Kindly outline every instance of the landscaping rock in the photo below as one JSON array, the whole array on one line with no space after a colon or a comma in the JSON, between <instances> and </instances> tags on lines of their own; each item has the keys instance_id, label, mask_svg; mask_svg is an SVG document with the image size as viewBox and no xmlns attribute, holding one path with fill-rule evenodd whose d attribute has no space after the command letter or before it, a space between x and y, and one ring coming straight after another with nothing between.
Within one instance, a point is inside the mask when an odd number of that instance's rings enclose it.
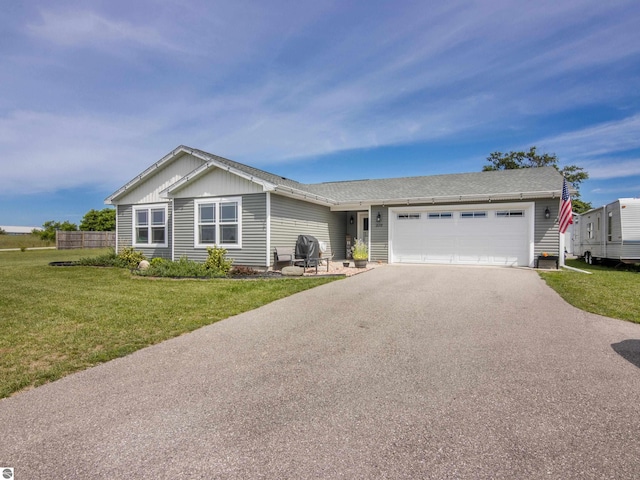
<instances>
[{"instance_id":1,"label":"landscaping rock","mask_svg":"<svg viewBox=\"0 0 640 480\"><path fill-rule=\"evenodd\" d=\"M143 260L139 263L138 268L141 270L146 270L150 267L150 263L146 260Z\"/></svg>"},{"instance_id":2,"label":"landscaping rock","mask_svg":"<svg viewBox=\"0 0 640 480\"><path fill-rule=\"evenodd\" d=\"M283 276L301 276L304 274L304 270L302 267L294 266L287 266L281 269L281 271Z\"/></svg>"}]
</instances>

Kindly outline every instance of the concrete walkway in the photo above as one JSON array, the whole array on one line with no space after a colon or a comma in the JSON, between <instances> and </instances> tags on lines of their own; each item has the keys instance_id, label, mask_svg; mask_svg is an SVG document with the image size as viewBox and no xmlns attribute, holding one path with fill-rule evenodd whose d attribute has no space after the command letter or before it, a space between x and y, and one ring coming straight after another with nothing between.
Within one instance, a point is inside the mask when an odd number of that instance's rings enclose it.
<instances>
[{"instance_id":1,"label":"concrete walkway","mask_svg":"<svg viewBox=\"0 0 640 480\"><path fill-rule=\"evenodd\" d=\"M359 479L384 478L555 479L638 478L640 470L640 326L580 312L564 303L533 271L521 269L387 266L284 299L109 363L0 401L0 466L15 467L15 479L95 479L332 478Z\"/></svg>"}]
</instances>

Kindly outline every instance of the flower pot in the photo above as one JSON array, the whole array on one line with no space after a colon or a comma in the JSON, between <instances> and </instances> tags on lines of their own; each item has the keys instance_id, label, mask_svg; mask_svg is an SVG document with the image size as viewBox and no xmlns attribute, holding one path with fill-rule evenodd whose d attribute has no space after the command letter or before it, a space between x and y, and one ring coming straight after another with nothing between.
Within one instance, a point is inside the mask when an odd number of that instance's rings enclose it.
<instances>
[{"instance_id":1,"label":"flower pot","mask_svg":"<svg viewBox=\"0 0 640 480\"><path fill-rule=\"evenodd\" d=\"M345 268L350 266L350 262L346 261L344 262L343 263L343 267L345 267Z\"/></svg>"},{"instance_id":2,"label":"flower pot","mask_svg":"<svg viewBox=\"0 0 640 480\"><path fill-rule=\"evenodd\" d=\"M357 268L366 268L367 264L367 260L354 260L355 266Z\"/></svg>"}]
</instances>

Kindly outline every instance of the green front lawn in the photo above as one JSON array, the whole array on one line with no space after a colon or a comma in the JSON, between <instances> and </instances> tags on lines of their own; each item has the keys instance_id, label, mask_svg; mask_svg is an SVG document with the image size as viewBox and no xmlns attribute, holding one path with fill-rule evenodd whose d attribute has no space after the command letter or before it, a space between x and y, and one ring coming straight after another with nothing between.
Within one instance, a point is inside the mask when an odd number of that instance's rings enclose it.
<instances>
[{"instance_id":1,"label":"green front lawn","mask_svg":"<svg viewBox=\"0 0 640 480\"><path fill-rule=\"evenodd\" d=\"M590 275L563 269L557 272L540 272L541 277L564 299L572 305L583 310L605 316L640 323L640 272L633 270L620 270L610 267L595 265L591 266L582 261L576 260L567 260L566 265L591 272Z\"/></svg>"},{"instance_id":2,"label":"green front lawn","mask_svg":"<svg viewBox=\"0 0 640 480\"><path fill-rule=\"evenodd\" d=\"M330 277L265 280L194 280L148 279L132 276L128 270L112 268L84 267L50 267L48 263L104 254L109 250L45 250L20 252L0 252L0 398L20 390L54 380L75 371L128 354L143 347L168 339L301 291L336 280Z\"/></svg>"}]
</instances>

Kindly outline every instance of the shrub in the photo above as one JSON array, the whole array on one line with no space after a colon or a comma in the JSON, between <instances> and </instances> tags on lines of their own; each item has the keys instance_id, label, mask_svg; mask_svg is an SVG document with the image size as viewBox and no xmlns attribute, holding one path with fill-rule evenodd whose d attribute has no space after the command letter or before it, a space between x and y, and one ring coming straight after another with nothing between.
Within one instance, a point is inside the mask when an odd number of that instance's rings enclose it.
<instances>
[{"instance_id":1,"label":"shrub","mask_svg":"<svg viewBox=\"0 0 640 480\"><path fill-rule=\"evenodd\" d=\"M226 249L215 246L215 247L207 247L208 257L204 264L205 269L210 273L210 276L226 276L230 271L233 260L226 258Z\"/></svg>"},{"instance_id":2,"label":"shrub","mask_svg":"<svg viewBox=\"0 0 640 480\"><path fill-rule=\"evenodd\" d=\"M155 257L151 259L150 264L151 267L162 268L166 263L170 262L170 261L162 257Z\"/></svg>"},{"instance_id":3,"label":"shrub","mask_svg":"<svg viewBox=\"0 0 640 480\"><path fill-rule=\"evenodd\" d=\"M146 260L145 255L141 252L137 251L132 247L126 247L118 254L118 258L123 262L126 268L137 268L139 264L142 260Z\"/></svg>"},{"instance_id":4,"label":"shrub","mask_svg":"<svg viewBox=\"0 0 640 480\"><path fill-rule=\"evenodd\" d=\"M108 253L101 255L93 257L84 257L77 261L78 265L87 266L117 267L124 267L126 266L122 260L116 254L114 249L110 249Z\"/></svg>"},{"instance_id":5,"label":"shrub","mask_svg":"<svg viewBox=\"0 0 640 480\"><path fill-rule=\"evenodd\" d=\"M189 259L186 256L177 261L172 261L161 258L155 258L150 261L150 267L146 270L135 273L145 276L164 277L205 277L209 275L203 264Z\"/></svg>"}]
</instances>

